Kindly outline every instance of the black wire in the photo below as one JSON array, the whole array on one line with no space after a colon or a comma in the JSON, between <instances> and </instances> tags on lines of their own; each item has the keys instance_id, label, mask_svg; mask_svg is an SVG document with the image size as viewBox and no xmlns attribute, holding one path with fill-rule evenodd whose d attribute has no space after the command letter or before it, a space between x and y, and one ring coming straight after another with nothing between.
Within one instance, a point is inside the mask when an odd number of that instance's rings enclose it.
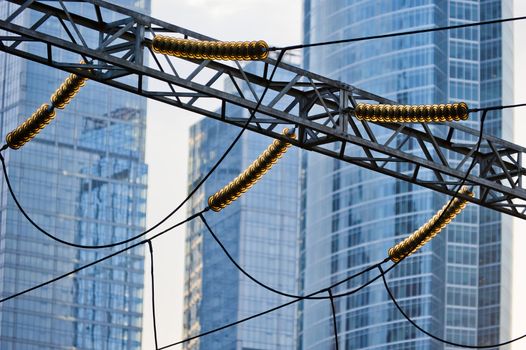
<instances>
[{"instance_id":1,"label":"black wire","mask_svg":"<svg viewBox=\"0 0 526 350\"><path fill-rule=\"evenodd\" d=\"M380 265L378 268L380 270L384 286L391 300L396 307L406 320L412 324L416 328L423 333L432 338L443 343L454 346L464 348L477 349L494 348L498 348L502 346L510 344L521 339L526 338L526 334L504 342L496 344L488 345L472 345L462 344L446 340L435 335L427 331L421 327L407 315L405 311L401 307L397 301L388 285L385 277L385 273Z\"/></svg>"},{"instance_id":2,"label":"black wire","mask_svg":"<svg viewBox=\"0 0 526 350\"><path fill-rule=\"evenodd\" d=\"M316 295L324 292L350 280L363 273L363 272L350 276L342 280L327 287L311 293L305 296L300 297L285 303L245 318L219 327L184 339L159 348L158 350L163 350L207 335L212 334L237 325L248 321L265 315L295 303L302 300L309 299ZM379 273L376 277L368 281L358 288L357 288L346 295L351 295L370 285L381 277ZM378 266L384 262L373 265L373 269ZM324 299L328 299L330 297L324 297ZM385 270L389 272L389 269ZM338 296L332 296L335 298Z\"/></svg>"},{"instance_id":3,"label":"black wire","mask_svg":"<svg viewBox=\"0 0 526 350\"><path fill-rule=\"evenodd\" d=\"M158 345L157 326L156 318L155 297L155 288L154 265L154 260L153 245L151 241L152 240L147 240L148 248L149 246L150 258L150 263L151 285L151 305L152 309L153 327L154 334L155 348L157 350L159 349Z\"/></svg>"},{"instance_id":4,"label":"black wire","mask_svg":"<svg viewBox=\"0 0 526 350\"><path fill-rule=\"evenodd\" d=\"M6 297L0 299L0 304L5 302L9 300L28 293L50 284L58 281L66 277L77 273L87 268L102 262L131 249L146 243L172 230L177 227L182 225L194 219L207 209L203 211L190 216L184 220L176 224L175 224L146 240L141 241L127 247L123 248L108 255L92 262L70 271L47 281L21 291Z\"/></svg>"},{"instance_id":5,"label":"black wire","mask_svg":"<svg viewBox=\"0 0 526 350\"><path fill-rule=\"evenodd\" d=\"M486 111L490 111L506 109L511 108L525 107L526 105L526 103L519 103L521 104L503 105L493 106L478 108L469 109L468 112L469 113L473 112Z\"/></svg>"},{"instance_id":6,"label":"black wire","mask_svg":"<svg viewBox=\"0 0 526 350\"><path fill-rule=\"evenodd\" d=\"M331 288L330 287L327 291L329 295L331 306L332 311L333 327L334 336L335 348L337 350L339 350L338 333L336 315L336 311L334 302L334 298L332 294ZM377 267L381 269L381 264Z\"/></svg>"},{"instance_id":7,"label":"black wire","mask_svg":"<svg viewBox=\"0 0 526 350\"><path fill-rule=\"evenodd\" d=\"M312 299L321 300L328 299L331 297L323 296L305 296L292 294L278 290L258 280L245 270L232 256L210 226L202 214L199 216L202 221L211 235L227 257L236 268L249 279L260 286L276 294L291 298ZM379 265L389 261L389 257L382 261L372 265L335 284L333 288L341 284L350 279L354 278L374 269ZM363 287L361 286L356 289L340 294L335 295L332 297L337 298L349 295L349 293L353 294Z\"/></svg>"},{"instance_id":8,"label":"black wire","mask_svg":"<svg viewBox=\"0 0 526 350\"><path fill-rule=\"evenodd\" d=\"M292 50L313 47L322 46L345 43L364 41L384 38L410 35L422 33L433 32L447 30L451 30L469 27L493 24L502 23L526 19L526 15L525 16L517 17L493 20L476 22L457 25L415 30L398 32L368 36L364 37L352 38L329 41L306 44L293 45L282 47L274 47L269 49L270 51L287 49L285 50Z\"/></svg>"},{"instance_id":9,"label":"black wire","mask_svg":"<svg viewBox=\"0 0 526 350\"><path fill-rule=\"evenodd\" d=\"M302 299L296 299L272 308L245 318L222 326L199 334L191 337L186 338L180 341L160 347L158 350L162 350L196 339L234 326L248 321L265 315L273 312L285 307L294 304Z\"/></svg>"},{"instance_id":10,"label":"black wire","mask_svg":"<svg viewBox=\"0 0 526 350\"><path fill-rule=\"evenodd\" d=\"M526 334L501 343L490 345L469 345L452 342L434 335L430 333L421 327L406 314L397 301L387 283L385 275L402 261L405 257L402 258L402 259L391 266L385 271L382 269L381 265L376 266L379 270L386 290L390 298L395 306L408 322L409 322L416 328L423 333L432 338L443 343L454 346L465 348L477 349L492 348L497 348L512 343L521 339L526 338ZM480 124L481 124L479 137L476 148L476 153L480 148L486 116L488 111L496 110L501 108L494 108L490 107L488 108L480 108L479 110L483 112ZM457 196L458 192L465 182L475 164L475 158L474 158L463 179L455 195L448 204L448 207ZM447 206L446 208L443 213L447 211Z\"/></svg>"},{"instance_id":11,"label":"black wire","mask_svg":"<svg viewBox=\"0 0 526 350\"><path fill-rule=\"evenodd\" d=\"M2 168L9 192L16 205L25 218L39 231L48 237L62 244L77 248L88 249L98 249L114 247L128 243L146 235L164 223L184 206L187 202L213 173L228 155L237 143L251 122L259 108L269 88L276 71L286 51L285 49L280 52L270 76L262 93L250 115L238 134L226 150L202 179L198 183L188 195L175 209L162 219L151 227L140 233L134 236L124 240L112 243L99 245L87 245L70 242L62 239L50 233L35 222L26 212L19 202L14 192L9 179L4 158L0 152L0 160L2 163ZM8 145L4 145L0 151L5 150Z\"/></svg>"}]
</instances>

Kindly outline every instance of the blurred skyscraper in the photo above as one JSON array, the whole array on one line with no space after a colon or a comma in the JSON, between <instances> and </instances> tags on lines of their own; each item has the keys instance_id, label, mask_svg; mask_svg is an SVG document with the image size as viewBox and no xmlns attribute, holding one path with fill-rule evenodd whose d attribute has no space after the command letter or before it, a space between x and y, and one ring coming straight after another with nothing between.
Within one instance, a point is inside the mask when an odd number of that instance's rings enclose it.
<instances>
[{"instance_id":1,"label":"blurred skyscraper","mask_svg":"<svg viewBox=\"0 0 526 350\"><path fill-rule=\"evenodd\" d=\"M21 203L35 221L64 240L82 244L104 244L124 239L145 228L146 181L147 168L144 162L146 100L89 80L74 100L63 110L57 110L57 119L32 141L18 150L8 150L4 153L10 178ZM143 264L144 250L139 247L57 282L0 304L0 349L140 349L142 324ZM85 250L71 248L55 242L33 228L16 208L2 176L0 191L0 296L5 297L62 274L108 254L111 250ZM2 137L34 112L67 77L66 73L12 56L0 52L0 104ZM150 1L115 1L145 12L150 10ZM11 13L16 6L7 2L0 2L0 14ZM50 21L43 25L50 31L61 31L59 22ZM74 12L85 11L84 5L67 3L68 9ZM27 51L46 50L36 44L22 43ZM19 21L35 22L38 18L31 15L20 16ZM91 43L99 39L86 34L85 39ZM103 12L106 20L113 20L109 13Z\"/></svg>"},{"instance_id":2,"label":"blurred skyscraper","mask_svg":"<svg viewBox=\"0 0 526 350\"><path fill-rule=\"evenodd\" d=\"M492 25L316 48L305 51L306 68L405 104L443 103L449 101L465 101L472 107L500 104L511 98L511 54L512 38L510 25ZM348 276L385 257L388 248L424 223L446 202L447 198L431 191L313 153L307 153L303 159L300 276L300 293L316 290ZM509 339L510 295L511 227L509 217L470 204L466 211L444 232L418 253L404 261L388 275L389 282L404 309L426 330L453 341L470 344L490 344ZM401 1L381 0L343 1L304 0L304 35L306 43L466 23L511 17L512 0L407 0ZM406 322L390 302L380 282L352 296L336 300L340 349L443 349L444 345L419 332ZM306 301L299 304L298 350L331 349L333 345L331 311L329 301ZM494 111L488 117L484 132L507 138L511 137L512 119ZM369 276L341 286L332 292L344 292L376 275L376 269ZM418 147L398 139L399 147L417 152ZM478 129L478 120L471 120L466 125ZM386 135L375 134L379 142L386 141ZM475 138L457 142L476 142Z\"/></svg>"},{"instance_id":3,"label":"blurred skyscraper","mask_svg":"<svg viewBox=\"0 0 526 350\"><path fill-rule=\"evenodd\" d=\"M205 214L207 220L236 260L250 273L263 282L278 289L292 293L296 293L298 191L299 165L298 150L292 147L276 165L248 192L219 213L210 211ZM231 263L200 221L194 220L188 224L186 237L184 337L195 335L268 309L290 300L265 290L241 274ZM262 317L186 343L183 348L192 350L227 349L250 350L285 349L295 349L294 325L295 309L291 306ZM209 119L204 119L192 126L190 131L189 188L193 188L209 170L239 132L239 128ZM228 183L253 162L257 157L274 140L247 131L221 165L190 201L189 215L206 208L208 197ZM230 117L240 116L248 111L235 106L227 106L226 114ZM250 63L245 70L253 72L264 67L257 63ZM252 96L248 86L239 82L241 90L245 96ZM277 75L274 80L285 80L290 77ZM235 87L231 84L225 88L229 91L234 91ZM263 89L256 89L256 94L261 94Z\"/></svg>"}]
</instances>

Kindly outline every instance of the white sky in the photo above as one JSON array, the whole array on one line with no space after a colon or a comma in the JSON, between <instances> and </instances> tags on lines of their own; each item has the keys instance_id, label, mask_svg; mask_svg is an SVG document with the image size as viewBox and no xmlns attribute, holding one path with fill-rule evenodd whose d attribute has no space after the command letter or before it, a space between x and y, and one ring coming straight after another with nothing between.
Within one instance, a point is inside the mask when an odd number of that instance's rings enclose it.
<instances>
[{"instance_id":1,"label":"white sky","mask_svg":"<svg viewBox=\"0 0 526 350\"><path fill-rule=\"evenodd\" d=\"M223 40L256 40L263 39L275 46L301 43L301 0L180 0L176 1L162 0L152 0L152 16L188 29ZM147 227L151 226L168 213L187 195L186 177L188 148L187 141L189 126L201 118L197 115L150 99L148 107L147 142L146 158L149 166ZM184 260L184 227L154 241L158 337L160 347L182 339L182 319ZM526 290L526 281L522 281L519 272L526 259L520 255L526 246L525 224L517 221L515 225L514 244L514 312L512 332L515 336L526 333L526 322L518 317L522 310L526 310L526 300L519 298ZM519 33L526 33L526 22L515 23L515 102L526 102L526 69L519 63L526 62L526 50L524 46L524 36L519 39ZM143 349L154 349L150 299L149 266L147 262L144 301ZM515 127L516 135L515 142L524 145L526 141L520 116L526 112L525 108L516 111ZM515 16L526 16L526 1L515 0ZM171 223L185 219L186 210L182 210ZM513 349L526 348L525 341L516 345ZM218 107L211 104L211 109Z\"/></svg>"}]
</instances>

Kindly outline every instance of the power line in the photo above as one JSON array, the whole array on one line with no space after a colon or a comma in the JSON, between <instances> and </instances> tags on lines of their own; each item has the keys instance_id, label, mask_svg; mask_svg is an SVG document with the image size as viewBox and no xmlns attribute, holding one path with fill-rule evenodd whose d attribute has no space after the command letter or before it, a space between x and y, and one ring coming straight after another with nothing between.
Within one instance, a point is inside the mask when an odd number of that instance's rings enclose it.
<instances>
[{"instance_id":1,"label":"power line","mask_svg":"<svg viewBox=\"0 0 526 350\"><path fill-rule=\"evenodd\" d=\"M171 226L148 239L135 243L132 245L128 246L87 264L58 276L47 281L13 294L4 298L0 299L0 304L43 287L58 281L104 261L131 249L139 246L146 243L151 240L163 235L168 232L196 218L203 212L208 209L203 210L203 211L190 216L184 220L178 223Z\"/></svg>"},{"instance_id":2,"label":"power line","mask_svg":"<svg viewBox=\"0 0 526 350\"><path fill-rule=\"evenodd\" d=\"M477 349L498 348L502 346L507 345L522 339L526 338L526 334L501 343L489 345L470 345L453 342L437 336L427 331L420 326L413 320L410 317L401 307L397 301L387 283L384 272L381 266L377 267L380 270L384 286L391 300L395 306L408 322L412 324L413 326L426 335L436 340L446 344L451 345L462 348Z\"/></svg>"},{"instance_id":3,"label":"power line","mask_svg":"<svg viewBox=\"0 0 526 350\"><path fill-rule=\"evenodd\" d=\"M518 103L520 104L504 105L499 105L486 107L476 108L469 109L469 112L490 111L499 110L505 109L512 108L526 107L526 103Z\"/></svg>"},{"instance_id":4,"label":"power line","mask_svg":"<svg viewBox=\"0 0 526 350\"><path fill-rule=\"evenodd\" d=\"M154 264L154 260L153 245L150 239L147 242L149 248L150 258L150 265L151 287L151 305L152 309L153 327L154 335L155 349L157 350L159 349L158 345L157 326L156 318L155 297L155 287Z\"/></svg>"},{"instance_id":5,"label":"power line","mask_svg":"<svg viewBox=\"0 0 526 350\"><path fill-rule=\"evenodd\" d=\"M309 299L322 300L331 298L327 296L314 296L315 294L311 296L296 295L278 290L260 281L249 273L235 260L215 233L202 214L200 214L199 217L211 235L230 261L239 271L253 282L275 294L290 298ZM389 256L383 260L368 267L337 283L333 287L337 287L346 281L366 273L376 268L377 266L389 261ZM350 295L358 291L362 287L358 287L358 290L356 289L332 296L333 298L337 298Z\"/></svg>"},{"instance_id":6,"label":"power line","mask_svg":"<svg viewBox=\"0 0 526 350\"><path fill-rule=\"evenodd\" d=\"M315 295L332 290L334 288L364 273L369 271L375 267L377 268L390 259L386 258L383 262L378 263L340 281L335 283L328 287L309 294L305 296L301 296L293 300L264 311L245 318L190 337L184 339L159 348L158 350L162 350L205 336L212 334L237 325L265 315L295 303L302 300L313 299L329 299L344 296L348 296L356 293L376 281L385 274L382 272L359 287L349 292L338 295L329 295L329 297L322 297L314 298ZM457 191L454 197L449 202L445 209L441 214L442 217L457 196L462 184ZM386 273L393 269L406 258L404 257L385 270ZM473 160L463 180L465 182L475 163ZM482 135L486 112L481 119L481 126L480 135ZM267 286L267 287L256 279L252 277L253 281L270 290L275 290L272 288ZM201 212L198 216L202 219L205 226L209 227ZM288 294L276 290L276 294ZM478 145L480 146L481 138L479 137ZM231 261L240 267L233 259ZM293 295L284 295L288 297ZM230 254L227 255L231 258ZM219 245L224 247L222 244Z\"/></svg>"},{"instance_id":7,"label":"power line","mask_svg":"<svg viewBox=\"0 0 526 350\"><path fill-rule=\"evenodd\" d=\"M348 281L365 272L365 270L362 272L348 277L327 287L311 293L305 296L298 298L277 306L247 317L237 321L232 322L216 328L184 339L164 346L157 350L163 350L174 346L179 345L198 338L215 333L265 315L285 307L293 304L302 300L309 299L314 296L321 293L327 292L328 289L332 289L339 285ZM362 285L353 291L348 295L351 295L370 285L371 284L381 278L381 273L376 276ZM326 296L325 299L329 299Z\"/></svg>"},{"instance_id":8,"label":"power line","mask_svg":"<svg viewBox=\"0 0 526 350\"><path fill-rule=\"evenodd\" d=\"M337 350L339 350L338 332L336 315L336 311L335 307L334 298L332 294L331 288L328 288L327 292L328 292L330 300L332 313L333 327L334 338L335 348ZM381 268L381 264L377 267Z\"/></svg>"},{"instance_id":9,"label":"power line","mask_svg":"<svg viewBox=\"0 0 526 350\"><path fill-rule=\"evenodd\" d=\"M352 38L321 42L306 44L302 44L280 47L275 47L269 48L270 51L274 51L286 49L287 50L292 50L313 47L347 43L386 38L404 36L432 32L458 29L477 26L495 24L516 21L526 19L526 15L525 16L517 17L493 20L476 22L457 25L448 26L424 29L407 31L398 32L368 36L364 37Z\"/></svg>"}]
</instances>

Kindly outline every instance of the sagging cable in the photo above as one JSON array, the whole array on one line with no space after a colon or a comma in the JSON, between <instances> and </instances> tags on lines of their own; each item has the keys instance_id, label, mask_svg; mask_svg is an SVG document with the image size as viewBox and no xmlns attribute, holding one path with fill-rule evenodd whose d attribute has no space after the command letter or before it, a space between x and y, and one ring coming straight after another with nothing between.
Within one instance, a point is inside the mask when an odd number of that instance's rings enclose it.
<instances>
[{"instance_id":1,"label":"sagging cable","mask_svg":"<svg viewBox=\"0 0 526 350\"><path fill-rule=\"evenodd\" d=\"M288 141L274 140L272 144L244 171L227 185L208 198L208 207L214 211L218 212L230 204L251 188L283 155L291 145ZM285 128L282 134L292 139L296 138L293 130Z\"/></svg>"},{"instance_id":2,"label":"sagging cable","mask_svg":"<svg viewBox=\"0 0 526 350\"><path fill-rule=\"evenodd\" d=\"M436 236L439 232L457 216L467 205L467 199L456 197L441 209L426 223L408 237L388 250L388 254L391 260L396 263L415 252ZM472 197L475 195L464 185L459 191L460 194Z\"/></svg>"}]
</instances>

